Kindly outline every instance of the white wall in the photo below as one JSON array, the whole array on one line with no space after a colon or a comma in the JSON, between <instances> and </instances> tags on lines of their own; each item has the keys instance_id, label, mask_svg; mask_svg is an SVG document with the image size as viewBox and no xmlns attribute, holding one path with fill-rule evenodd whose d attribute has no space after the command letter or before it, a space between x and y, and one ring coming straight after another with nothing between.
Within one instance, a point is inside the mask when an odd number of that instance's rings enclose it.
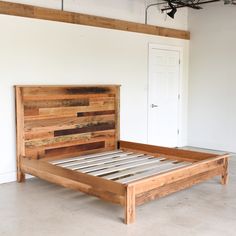
<instances>
[{"instance_id":1,"label":"white wall","mask_svg":"<svg viewBox=\"0 0 236 236\"><path fill-rule=\"evenodd\" d=\"M183 89L185 94L183 112L183 138L182 143L186 142L186 114L188 63L188 41L120 31L82 26L55 22L0 15L0 27L1 31L0 44L0 78L1 82L0 91L0 127L1 133L0 140L1 146L0 169L0 183L11 181L15 181L15 122L13 85L22 84L121 84L121 139L130 140L140 142L146 142L147 138L147 101L148 43L155 43L171 45L183 47L184 51L184 72Z\"/></svg>"},{"instance_id":2,"label":"white wall","mask_svg":"<svg viewBox=\"0 0 236 236\"><path fill-rule=\"evenodd\" d=\"M208 6L204 6L204 10L189 12L189 25L191 33L190 50L190 65L189 88L189 116L188 139L189 145L221 150L236 152L236 61L236 10L235 6L224 6L223 1L218 4L211 4Z\"/></svg>"}]
</instances>

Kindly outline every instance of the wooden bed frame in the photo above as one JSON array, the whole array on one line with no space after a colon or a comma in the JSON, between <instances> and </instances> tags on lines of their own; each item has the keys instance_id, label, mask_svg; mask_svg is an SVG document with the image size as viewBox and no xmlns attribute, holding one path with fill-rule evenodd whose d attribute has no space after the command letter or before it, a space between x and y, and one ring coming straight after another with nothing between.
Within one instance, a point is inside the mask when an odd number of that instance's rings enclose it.
<instances>
[{"instance_id":1,"label":"wooden bed frame","mask_svg":"<svg viewBox=\"0 0 236 236\"><path fill-rule=\"evenodd\" d=\"M93 86L15 86L16 100L17 144L17 176L18 182L23 182L27 173L53 183L85 193L124 206L125 212L125 224L135 222L135 207L151 200L156 199L186 188L216 176L221 176L222 184L226 184L228 179L228 154L220 155L183 150L175 148L168 148L136 143L123 141L119 141L119 95L120 85L97 85Z\"/></svg>"}]
</instances>

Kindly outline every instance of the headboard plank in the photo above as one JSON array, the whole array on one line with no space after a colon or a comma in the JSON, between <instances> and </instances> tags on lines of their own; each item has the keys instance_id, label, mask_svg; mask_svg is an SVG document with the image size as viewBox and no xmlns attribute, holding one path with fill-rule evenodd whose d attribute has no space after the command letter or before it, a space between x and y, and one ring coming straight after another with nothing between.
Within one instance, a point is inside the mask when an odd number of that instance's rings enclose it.
<instances>
[{"instance_id":1,"label":"headboard plank","mask_svg":"<svg viewBox=\"0 0 236 236\"><path fill-rule=\"evenodd\" d=\"M86 153L91 153L95 152L112 150L117 148L117 142L119 138L119 85L96 85L94 86L16 86L16 102L17 110L16 114L17 118L17 131L18 163L20 160L20 156L25 156L30 158L41 159L52 158L71 157Z\"/></svg>"}]
</instances>

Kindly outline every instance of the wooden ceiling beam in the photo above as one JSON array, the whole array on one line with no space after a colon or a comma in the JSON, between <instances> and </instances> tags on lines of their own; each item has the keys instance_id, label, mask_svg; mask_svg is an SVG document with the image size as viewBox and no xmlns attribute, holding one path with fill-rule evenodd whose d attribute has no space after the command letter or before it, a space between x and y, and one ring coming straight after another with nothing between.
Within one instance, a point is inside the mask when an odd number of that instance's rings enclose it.
<instances>
[{"instance_id":1,"label":"wooden ceiling beam","mask_svg":"<svg viewBox=\"0 0 236 236\"><path fill-rule=\"evenodd\" d=\"M10 15L38 19L69 23L90 26L104 28L126 31L140 33L173 38L183 39L190 40L190 32L187 31L168 28L161 27L132 22L121 20L102 17L78 13L64 11L46 8L23 4L1 1L0 2L0 14Z\"/></svg>"}]
</instances>

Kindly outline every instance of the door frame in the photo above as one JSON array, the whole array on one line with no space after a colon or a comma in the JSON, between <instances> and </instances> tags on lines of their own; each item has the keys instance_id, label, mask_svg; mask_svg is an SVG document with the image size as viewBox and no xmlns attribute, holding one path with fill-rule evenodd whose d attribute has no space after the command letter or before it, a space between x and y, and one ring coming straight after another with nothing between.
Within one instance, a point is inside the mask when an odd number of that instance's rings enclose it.
<instances>
[{"instance_id":1,"label":"door frame","mask_svg":"<svg viewBox=\"0 0 236 236\"><path fill-rule=\"evenodd\" d=\"M149 43L148 46L148 63L147 90L147 138L147 142L148 144L149 136L149 116L150 110L149 106L150 102L150 95L149 91L150 85L150 55L151 49L167 50L172 51L178 51L180 56L179 73L179 78L178 93L180 97L178 101L178 115L177 113L178 119L178 128L179 132L177 138L177 147L178 147L182 146L183 132L183 124L182 126L183 115L181 111L183 111L183 60L184 50L182 46L175 46L162 44L154 43Z\"/></svg>"}]
</instances>

